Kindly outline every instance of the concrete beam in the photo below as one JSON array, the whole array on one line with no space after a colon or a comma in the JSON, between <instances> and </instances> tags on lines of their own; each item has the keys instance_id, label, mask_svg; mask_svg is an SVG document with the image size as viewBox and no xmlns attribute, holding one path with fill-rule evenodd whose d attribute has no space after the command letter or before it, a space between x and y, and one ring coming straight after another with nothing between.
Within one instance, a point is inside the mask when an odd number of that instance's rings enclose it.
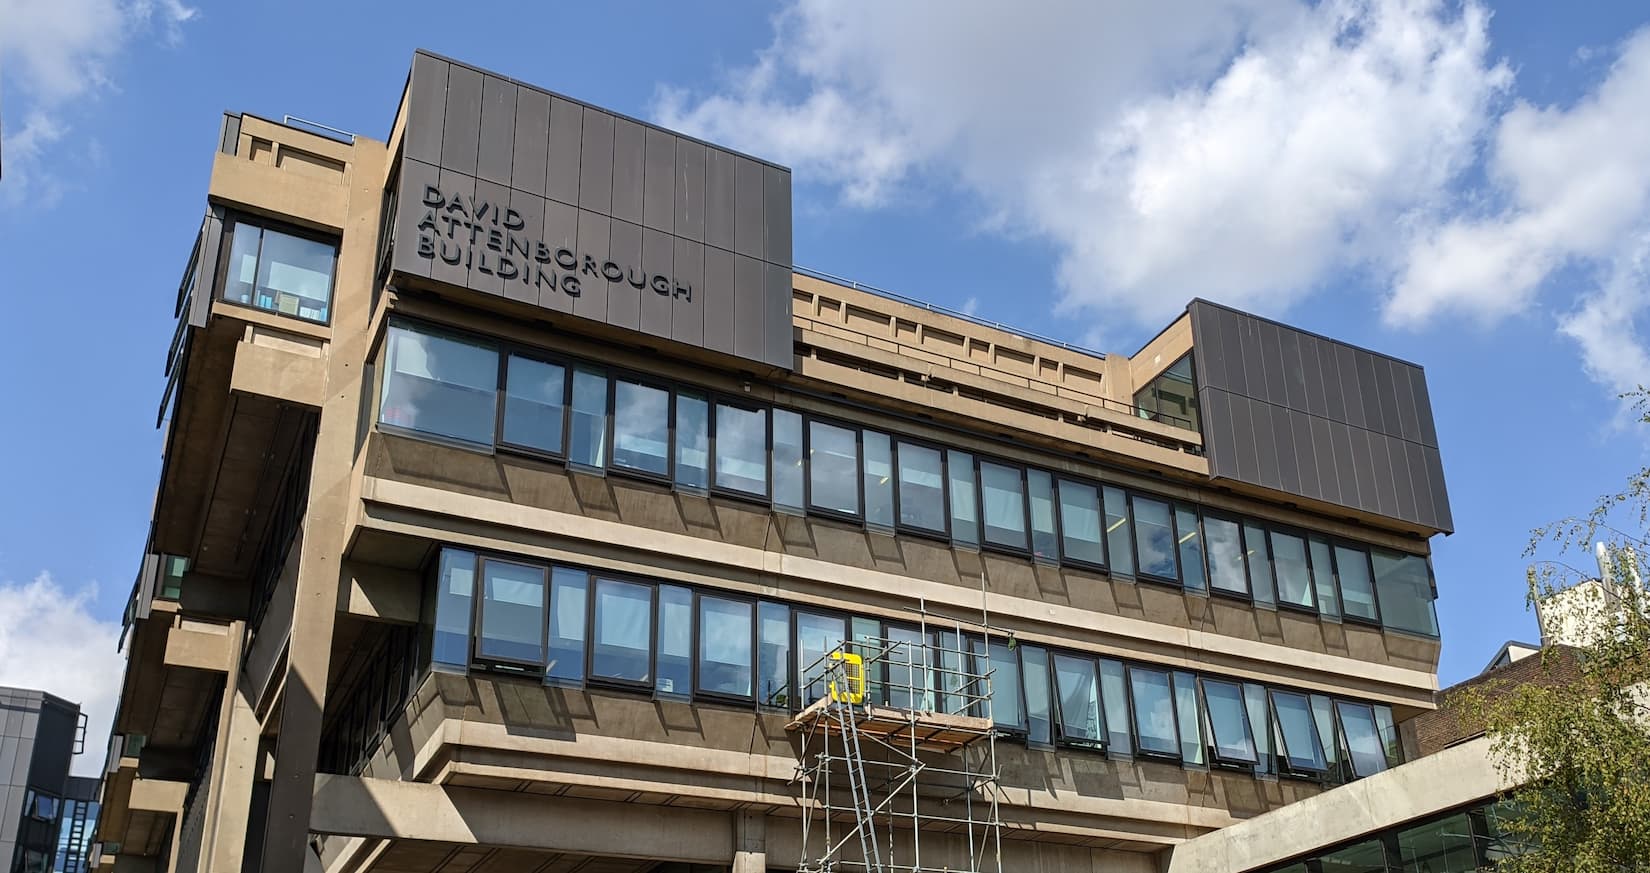
<instances>
[{"instance_id":1,"label":"concrete beam","mask_svg":"<svg viewBox=\"0 0 1650 873\"><path fill-rule=\"evenodd\" d=\"M413 624L420 620L423 579L418 572L381 566L346 563L348 582L342 609L350 614L380 621Z\"/></svg>"},{"instance_id":2,"label":"concrete beam","mask_svg":"<svg viewBox=\"0 0 1650 873\"><path fill-rule=\"evenodd\" d=\"M243 341L237 344L231 381L231 391L265 396L312 408L320 408L326 385L325 360L320 356L318 346L313 354L305 354L306 344L316 341L294 336L288 343L281 343L276 333L253 327L254 341Z\"/></svg>"},{"instance_id":3,"label":"concrete beam","mask_svg":"<svg viewBox=\"0 0 1650 873\"><path fill-rule=\"evenodd\" d=\"M195 619L178 619L167 636L164 663L169 666L223 673L228 671L236 658L231 644L239 636L231 634L231 625Z\"/></svg>"},{"instance_id":4,"label":"concrete beam","mask_svg":"<svg viewBox=\"0 0 1650 873\"><path fill-rule=\"evenodd\" d=\"M179 781L137 778L132 781L127 809L137 811L143 811L166 814L180 814L188 789L188 783Z\"/></svg>"}]
</instances>

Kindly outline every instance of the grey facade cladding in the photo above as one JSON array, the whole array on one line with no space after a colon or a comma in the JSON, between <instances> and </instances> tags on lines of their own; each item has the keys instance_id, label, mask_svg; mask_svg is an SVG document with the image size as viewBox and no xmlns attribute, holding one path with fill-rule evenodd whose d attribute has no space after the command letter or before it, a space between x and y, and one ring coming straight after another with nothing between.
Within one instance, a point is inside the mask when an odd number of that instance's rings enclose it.
<instances>
[{"instance_id":1,"label":"grey facade cladding","mask_svg":"<svg viewBox=\"0 0 1650 873\"><path fill-rule=\"evenodd\" d=\"M445 283L780 368L793 367L791 178L789 170L422 51L415 54L409 85L390 267L402 275Z\"/></svg>"},{"instance_id":2,"label":"grey facade cladding","mask_svg":"<svg viewBox=\"0 0 1650 873\"><path fill-rule=\"evenodd\" d=\"M1237 481L1448 532L1454 530L1424 371L1420 367L1198 299L1190 307L1198 395L1211 478Z\"/></svg>"},{"instance_id":3,"label":"grey facade cladding","mask_svg":"<svg viewBox=\"0 0 1650 873\"><path fill-rule=\"evenodd\" d=\"M64 796L78 731L80 712L77 706L37 690L0 687L0 861L10 867L17 852L25 814L25 800L30 789L59 798Z\"/></svg>"}]
</instances>

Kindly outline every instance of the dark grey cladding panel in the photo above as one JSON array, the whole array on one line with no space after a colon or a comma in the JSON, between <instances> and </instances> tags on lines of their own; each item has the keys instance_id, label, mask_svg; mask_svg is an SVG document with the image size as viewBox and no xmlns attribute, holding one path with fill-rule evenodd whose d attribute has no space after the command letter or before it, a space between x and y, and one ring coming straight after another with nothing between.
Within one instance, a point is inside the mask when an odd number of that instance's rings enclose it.
<instances>
[{"instance_id":1,"label":"dark grey cladding panel","mask_svg":"<svg viewBox=\"0 0 1650 873\"><path fill-rule=\"evenodd\" d=\"M1205 444L1211 477L1242 482L1447 532L1452 525L1424 373L1414 365L1198 299L1189 306Z\"/></svg>"},{"instance_id":2,"label":"dark grey cladding panel","mask_svg":"<svg viewBox=\"0 0 1650 873\"><path fill-rule=\"evenodd\" d=\"M658 338L741 357L762 366L793 366L791 181L789 170L425 52L417 53L410 76L391 269L400 275L505 298Z\"/></svg>"}]
</instances>

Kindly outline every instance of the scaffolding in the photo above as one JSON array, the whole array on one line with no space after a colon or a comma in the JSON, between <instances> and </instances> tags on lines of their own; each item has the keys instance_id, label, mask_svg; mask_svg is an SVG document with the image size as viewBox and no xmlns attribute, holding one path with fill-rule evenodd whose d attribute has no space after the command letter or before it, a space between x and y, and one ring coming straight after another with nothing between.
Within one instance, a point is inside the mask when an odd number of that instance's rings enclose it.
<instances>
[{"instance_id":1,"label":"scaffolding","mask_svg":"<svg viewBox=\"0 0 1650 873\"><path fill-rule=\"evenodd\" d=\"M965 633L961 622L950 620L938 628L922 610L920 632L885 638L857 636L825 652L801 671L803 699L813 701L786 726L800 737L800 760L794 780L802 813L802 873L1001 873L1000 787L991 704L990 631ZM951 835L944 841L932 839L938 833Z\"/></svg>"}]
</instances>

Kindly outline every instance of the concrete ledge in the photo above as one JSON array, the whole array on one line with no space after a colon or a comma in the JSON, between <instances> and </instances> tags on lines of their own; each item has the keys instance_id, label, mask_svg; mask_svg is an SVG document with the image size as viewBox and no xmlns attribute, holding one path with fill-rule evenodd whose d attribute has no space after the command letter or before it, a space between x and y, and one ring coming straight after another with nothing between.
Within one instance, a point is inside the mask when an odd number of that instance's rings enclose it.
<instances>
[{"instance_id":1,"label":"concrete ledge","mask_svg":"<svg viewBox=\"0 0 1650 873\"><path fill-rule=\"evenodd\" d=\"M143 811L166 814L180 814L188 789L187 783L175 781L138 778L132 781L127 808L134 811Z\"/></svg>"},{"instance_id":2,"label":"concrete ledge","mask_svg":"<svg viewBox=\"0 0 1650 873\"><path fill-rule=\"evenodd\" d=\"M243 341L237 344L230 387L232 391L270 397L314 408L320 408L325 392L326 362L324 358L301 354L270 345Z\"/></svg>"},{"instance_id":3,"label":"concrete ledge","mask_svg":"<svg viewBox=\"0 0 1650 873\"><path fill-rule=\"evenodd\" d=\"M193 622L187 626L173 626L167 635L164 663L169 666L224 673L230 669L231 659L231 650L229 630L226 624L218 633L210 630L210 625L200 622Z\"/></svg>"}]
</instances>

